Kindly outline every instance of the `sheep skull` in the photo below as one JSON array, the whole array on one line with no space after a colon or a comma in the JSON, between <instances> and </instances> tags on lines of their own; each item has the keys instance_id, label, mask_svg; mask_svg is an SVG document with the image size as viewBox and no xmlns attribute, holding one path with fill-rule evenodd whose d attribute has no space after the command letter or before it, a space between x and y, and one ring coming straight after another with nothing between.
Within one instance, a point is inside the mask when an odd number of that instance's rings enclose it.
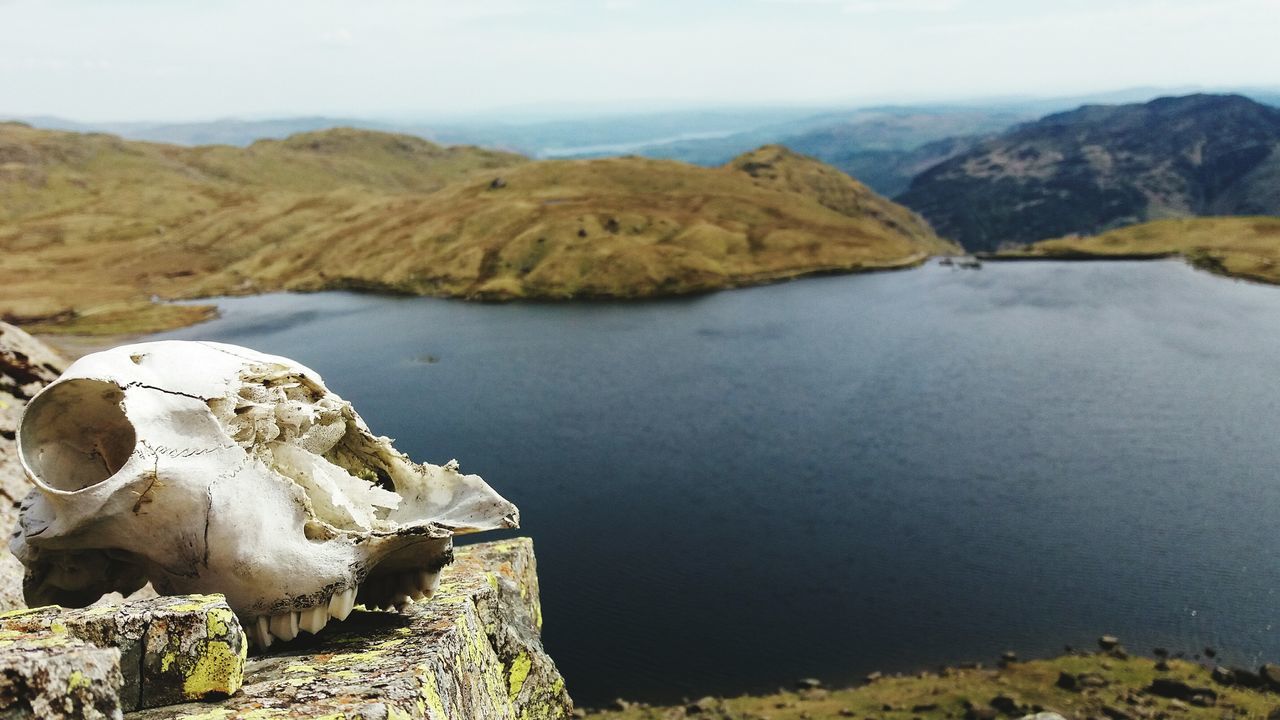
<instances>
[{"instance_id":1,"label":"sheep skull","mask_svg":"<svg viewBox=\"0 0 1280 720\"><path fill-rule=\"evenodd\" d=\"M328 390L315 372L290 360L220 343L167 341L124 346L84 357L31 400L18 429L20 459L36 487L23 502L20 523L9 546L27 568L23 591L29 604L88 605L109 591L131 594L149 580L160 593L223 593L259 646L323 628L330 618L345 619L354 604L399 608L434 591L440 569L450 561L453 534L517 527L519 511L477 476L459 474L455 460L443 466L413 463L384 437L374 436L350 404Z\"/></svg>"}]
</instances>

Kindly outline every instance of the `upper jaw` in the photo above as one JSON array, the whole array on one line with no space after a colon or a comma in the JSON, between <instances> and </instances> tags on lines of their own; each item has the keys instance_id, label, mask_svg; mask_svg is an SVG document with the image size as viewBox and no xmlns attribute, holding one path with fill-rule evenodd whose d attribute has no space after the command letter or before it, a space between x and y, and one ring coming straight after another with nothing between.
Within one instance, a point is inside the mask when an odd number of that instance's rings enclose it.
<instances>
[{"instance_id":1,"label":"upper jaw","mask_svg":"<svg viewBox=\"0 0 1280 720\"><path fill-rule=\"evenodd\" d=\"M358 603L368 609L381 609L402 611L414 604L430 599L438 588L440 571L421 570L371 576L360 585L344 589L310 606L243 618L242 622L254 644L261 649L268 648L277 641L290 641L303 633L316 634L333 621L345 621Z\"/></svg>"}]
</instances>

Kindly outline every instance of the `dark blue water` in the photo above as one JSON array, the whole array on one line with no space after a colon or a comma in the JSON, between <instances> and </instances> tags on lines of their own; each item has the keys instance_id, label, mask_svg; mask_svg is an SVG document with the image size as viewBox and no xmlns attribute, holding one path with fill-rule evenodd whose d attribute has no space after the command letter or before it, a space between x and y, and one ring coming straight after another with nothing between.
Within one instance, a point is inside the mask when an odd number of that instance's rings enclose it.
<instances>
[{"instance_id":1,"label":"dark blue water","mask_svg":"<svg viewBox=\"0 0 1280 720\"><path fill-rule=\"evenodd\" d=\"M1215 278L1174 263L992 263L979 272L932 267L906 272L816 279L682 300L635 304L497 305L342 294L280 295L222 301L223 318L167 337L218 339L293 357L318 370L370 423L416 458L442 462L454 457L519 505L537 547L545 616L545 641L580 704L768 690L801 675L845 683L873 670L910 670L964 660L992 660L1005 648L1040 656L1112 631L1138 650L1219 648L1230 663L1280 659L1280 289Z\"/></svg>"}]
</instances>

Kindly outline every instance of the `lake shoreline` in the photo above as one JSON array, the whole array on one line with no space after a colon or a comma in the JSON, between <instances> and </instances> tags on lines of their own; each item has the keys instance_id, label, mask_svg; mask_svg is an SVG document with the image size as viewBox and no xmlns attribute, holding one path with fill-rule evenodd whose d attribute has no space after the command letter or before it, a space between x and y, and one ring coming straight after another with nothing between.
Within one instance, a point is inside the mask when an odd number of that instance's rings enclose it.
<instances>
[{"instance_id":1,"label":"lake shoreline","mask_svg":"<svg viewBox=\"0 0 1280 720\"><path fill-rule=\"evenodd\" d=\"M1096 653L1069 648L1054 658L1021 660L1014 652L1006 652L995 664L968 663L905 674L870 673L858 686L829 688L816 678L802 678L773 694L730 697L707 696L673 705L655 705L618 698L606 707L584 709L587 720L662 720L680 717L706 717L721 720L799 720L836 717L993 720L999 717L1020 717L1052 712L1064 717L1150 718L1155 717L1216 718L1231 710L1241 717L1276 717L1275 707L1280 703L1280 665L1266 664L1257 669L1218 666L1213 660L1217 653L1210 647L1191 654L1154 648L1149 655L1131 655L1114 636L1103 635Z\"/></svg>"},{"instance_id":2,"label":"lake shoreline","mask_svg":"<svg viewBox=\"0 0 1280 720\"><path fill-rule=\"evenodd\" d=\"M334 278L314 287L292 288L256 288L252 291L154 300L146 307L157 310L174 307L202 309L198 312L170 313L160 324L139 332L120 332L114 315L104 326L105 332L95 332L96 326L85 318L93 315L73 315L52 321L12 318L8 320L53 346L70 359L156 334L200 325L219 318L216 305L200 305L199 301L215 301L221 298L246 298L281 292L308 294L331 292L349 292L383 297L432 298L487 304L503 304L518 303L536 305L586 304L619 302L644 303L686 299L732 290L773 285L811 278L905 271L921 267L937 256L920 253L891 262L842 266L829 266L765 272L729 278L724 283L713 286L697 286L649 294L588 293L565 295L550 294L527 296L486 293L421 292L400 285L349 278ZM75 323L71 332L60 331L67 319Z\"/></svg>"},{"instance_id":3,"label":"lake shoreline","mask_svg":"<svg viewBox=\"0 0 1280 720\"><path fill-rule=\"evenodd\" d=\"M1280 236L1280 218L1264 216L1182 218L1161 220L1123 227L1094 236L1075 236L1037 241L1017 249L980 254L980 258L994 261L1031 260L1097 261L1118 259L1141 260L1180 258L1193 267L1217 275L1270 285L1280 285L1280 255L1276 241Z\"/></svg>"},{"instance_id":4,"label":"lake shoreline","mask_svg":"<svg viewBox=\"0 0 1280 720\"><path fill-rule=\"evenodd\" d=\"M315 287L291 288L255 288L251 291L166 299L151 302L146 308L161 311L172 306L201 311L166 314L160 323L143 331L120 332L115 315L100 327L82 316L72 317L74 331L63 331L65 318L47 322L40 319L33 322L14 317L11 321L57 349L70 359L152 335L204 324L218 318L217 304L203 305L195 303L220 299L254 297L281 292L304 294L332 292L349 292L385 297L423 297L487 304L517 303L535 305L588 304L617 302L645 303L687 299L726 291L773 285L811 278L904 271L920 268L933 260L957 256L917 254L899 261L851 266L806 268L735 277L719 285L691 287L640 295L605 293L521 296L490 293L425 292L400 285L349 278L332 278ZM1280 278L1253 273L1229 270L1212 256L1197 258L1180 251L1104 253L1073 249L1048 252L1012 251L974 253L972 257L983 262L1008 263L1021 261L1038 262L1108 262L1180 260L1192 267L1221 277L1273 286L1280 285Z\"/></svg>"}]
</instances>

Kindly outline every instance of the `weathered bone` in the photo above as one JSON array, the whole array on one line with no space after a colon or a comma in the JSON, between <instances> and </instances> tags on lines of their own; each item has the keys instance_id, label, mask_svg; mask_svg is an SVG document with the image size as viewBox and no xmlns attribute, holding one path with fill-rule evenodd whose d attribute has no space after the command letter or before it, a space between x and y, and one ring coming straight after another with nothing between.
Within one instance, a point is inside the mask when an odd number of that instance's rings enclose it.
<instances>
[{"instance_id":1,"label":"weathered bone","mask_svg":"<svg viewBox=\"0 0 1280 720\"><path fill-rule=\"evenodd\" d=\"M31 401L18 429L20 458L36 487L23 502L20 526L9 546L27 568L23 589L28 603L85 606L110 591L133 592L149 580L161 594L222 593L261 646L323 628L330 618L345 619L356 603L387 609L431 595L441 567L450 561L453 534L517 527L519 511L477 476L460 474L455 460L443 466L414 464L384 437L374 436L349 403L327 390L316 373L288 359L220 343L166 341L125 346L83 357Z\"/></svg>"}]
</instances>

